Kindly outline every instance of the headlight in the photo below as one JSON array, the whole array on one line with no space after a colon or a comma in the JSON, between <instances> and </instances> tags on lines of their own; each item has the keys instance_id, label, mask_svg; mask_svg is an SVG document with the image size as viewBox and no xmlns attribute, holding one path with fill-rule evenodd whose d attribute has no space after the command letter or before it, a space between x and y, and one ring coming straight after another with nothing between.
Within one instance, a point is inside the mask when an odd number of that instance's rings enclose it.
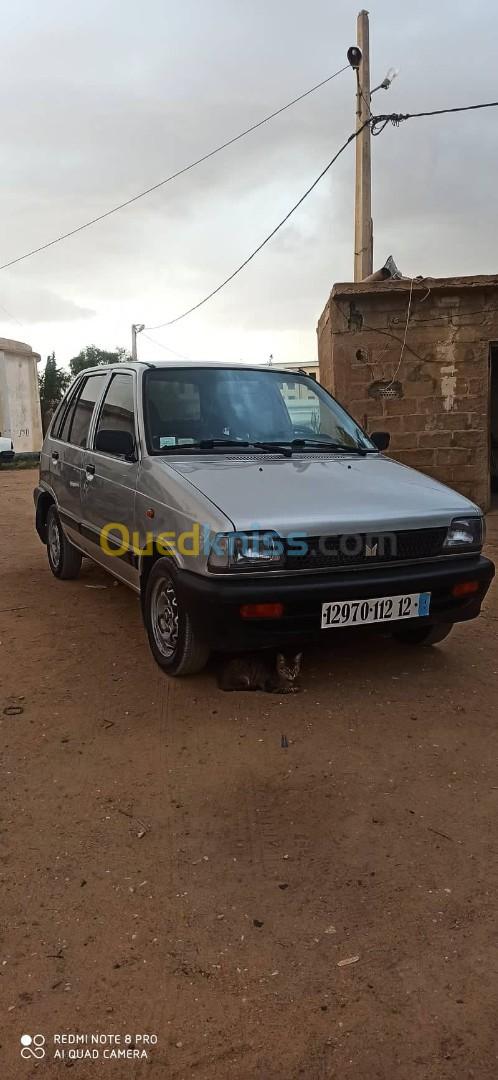
<instances>
[{"instance_id":1,"label":"headlight","mask_svg":"<svg viewBox=\"0 0 498 1080\"><path fill-rule=\"evenodd\" d=\"M215 537L208 559L208 568L214 572L226 570L255 570L277 568L284 566L285 551L283 542L276 532L264 532L219 534Z\"/></svg>"},{"instance_id":2,"label":"headlight","mask_svg":"<svg viewBox=\"0 0 498 1080\"><path fill-rule=\"evenodd\" d=\"M455 552L473 550L480 550L484 542L485 534L485 526L483 517L472 517L465 518L457 518L452 521L448 529L447 535L443 545L443 550Z\"/></svg>"}]
</instances>

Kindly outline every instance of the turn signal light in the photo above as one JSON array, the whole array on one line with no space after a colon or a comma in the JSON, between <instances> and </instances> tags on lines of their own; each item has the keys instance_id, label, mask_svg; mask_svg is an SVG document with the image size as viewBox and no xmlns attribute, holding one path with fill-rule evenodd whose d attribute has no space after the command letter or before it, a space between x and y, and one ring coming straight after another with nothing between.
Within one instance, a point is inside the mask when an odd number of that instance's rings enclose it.
<instances>
[{"instance_id":1,"label":"turn signal light","mask_svg":"<svg viewBox=\"0 0 498 1080\"><path fill-rule=\"evenodd\" d=\"M283 616L284 607L282 603L262 603L260 604L245 604L240 607L240 614L243 619L277 619Z\"/></svg>"},{"instance_id":2,"label":"turn signal light","mask_svg":"<svg viewBox=\"0 0 498 1080\"><path fill-rule=\"evenodd\" d=\"M469 595L476 593L479 589L479 582L475 581L467 581L455 585L452 590L452 595L457 598L463 597Z\"/></svg>"}]
</instances>

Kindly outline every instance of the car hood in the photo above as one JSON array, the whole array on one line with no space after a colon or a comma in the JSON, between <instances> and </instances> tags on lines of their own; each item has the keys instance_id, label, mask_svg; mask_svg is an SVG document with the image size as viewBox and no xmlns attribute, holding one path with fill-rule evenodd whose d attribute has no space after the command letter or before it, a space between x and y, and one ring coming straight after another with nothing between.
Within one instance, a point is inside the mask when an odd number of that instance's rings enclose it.
<instances>
[{"instance_id":1,"label":"car hood","mask_svg":"<svg viewBox=\"0 0 498 1080\"><path fill-rule=\"evenodd\" d=\"M309 535L368 530L388 530L446 526L453 517L467 513L479 514L480 510L471 502L433 479L382 455L316 454L296 454L291 458L243 454L168 459L168 466L181 474L231 520L236 530L273 529L284 536L294 531L302 531Z\"/></svg>"}]
</instances>

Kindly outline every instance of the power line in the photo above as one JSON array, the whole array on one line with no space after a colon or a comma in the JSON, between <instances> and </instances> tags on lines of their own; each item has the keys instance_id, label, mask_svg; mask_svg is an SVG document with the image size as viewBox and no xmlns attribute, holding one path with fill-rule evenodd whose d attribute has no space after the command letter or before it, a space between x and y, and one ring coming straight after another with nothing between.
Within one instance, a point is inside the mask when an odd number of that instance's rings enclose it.
<instances>
[{"instance_id":1,"label":"power line","mask_svg":"<svg viewBox=\"0 0 498 1080\"><path fill-rule=\"evenodd\" d=\"M6 314L8 318L14 322L22 329L24 324L19 321L4 305L0 303L0 309Z\"/></svg>"},{"instance_id":2,"label":"power line","mask_svg":"<svg viewBox=\"0 0 498 1080\"><path fill-rule=\"evenodd\" d=\"M197 310L215 296L239 274L269 242L283 226L314 189L320 181L351 142L356 139L366 126L371 124L372 134L380 135L390 121L395 127L409 119L484 109L498 106L498 101L462 107L456 107L410 114L401 114L395 113L370 116L355 132L351 134L337 153L325 167L310 187L275 228L249 256L222 282L214 289L197 303L178 316L161 324L145 328L155 330L170 326L185 318ZM380 123L380 130L375 130Z\"/></svg>"},{"instance_id":3,"label":"power line","mask_svg":"<svg viewBox=\"0 0 498 1080\"><path fill-rule=\"evenodd\" d=\"M462 311L460 312L454 311L450 313L443 312L435 314L432 318L426 319L416 319L413 326L426 325L431 325L435 324L436 326L443 325L443 322L449 322L454 319L465 318L476 315L481 314L493 313L498 311L498 307L494 306L489 306L471 311Z\"/></svg>"},{"instance_id":4,"label":"power line","mask_svg":"<svg viewBox=\"0 0 498 1080\"><path fill-rule=\"evenodd\" d=\"M395 126L399 126L403 122L410 119L445 115L498 107L498 101L460 107L451 107L443 109L401 114L394 113L379 115L372 118L372 134L377 135L383 131L386 125L390 122ZM382 125L379 130L375 130L379 123Z\"/></svg>"},{"instance_id":5,"label":"power line","mask_svg":"<svg viewBox=\"0 0 498 1080\"><path fill-rule=\"evenodd\" d=\"M412 306L412 302L414 282L414 278L411 279L408 305L405 328L399 361L391 380L385 388L386 390L390 389L393 385L400 369L406 348L408 331L410 320Z\"/></svg>"},{"instance_id":6,"label":"power line","mask_svg":"<svg viewBox=\"0 0 498 1080\"><path fill-rule=\"evenodd\" d=\"M270 241L287 222L294 213L302 204L352 141L356 139L360 133L371 121L367 120L356 131L352 133L310 186L279 223L253 251L229 276L207 295L197 303L178 316L161 324L155 325L144 329L156 330L175 324L197 310L217 294L239 274Z\"/></svg>"},{"instance_id":7,"label":"power line","mask_svg":"<svg viewBox=\"0 0 498 1080\"><path fill-rule=\"evenodd\" d=\"M145 338L154 345L175 356L186 361L190 362L194 362L192 358L185 355L175 350L156 340L146 333L141 331L143 337Z\"/></svg>"},{"instance_id":8,"label":"power line","mask_svg":"<svg viewBox=\"0 0 498 1080\"><path fill-rule=\"evenodd\" d=\"M0 270L4 270L49 248L77 234L136 202L190 171L269 122L312 94L333 80L349 68L348 64L343 67L310 88L264 118L177 171L153 185L110 209L84 223L29 251L22 255L11 260L0 266Z\"/></svg>"},{"instance_id":9,"label":"power line","mask_svg":"<svg viewBox=\"0 0 498 1080\"><path fill-rule=\"evenodd\" d=\"M498 306L488 306L470 311L463 311L443 312L436 314L430 319L421 319L412 316L412 330L416 332L418 326L435 325L436 329L451 322L456 319L482 314L490 314L498 311ZM415 350L408 342L406 336L402 339L399 335L395 334L392 329L386 329L372 326L364 322L363 329L392 339L402 346L402 359L405 349L410 352L419 360L424 362L428 359ZM339 312L345 315L336 299L332 298ZM412 291L416 280L412 278L411 287ZM406 332L411 316L407 316ZM459 322L453 322L454 326L458 327ZM395 373L396 375L400 367L399 363ZM372 378L375 378L375 372L372 372ZM425 279L422 280L425 285ZM394 381L394 377L390 384Z\"/></svg>"},{"instance_id":10,"label":"power line","mask_svg":"<svg viewBox=\"0 0 498 1080\"><path fill-rule=\"evenodd\" d=\"M367 110L370 119L372 117L371 104L369 104L361 86L360 78L359 73L359 68L356 72L357 82L357 86L359 94Z\"/></svg>"}]
</instances>

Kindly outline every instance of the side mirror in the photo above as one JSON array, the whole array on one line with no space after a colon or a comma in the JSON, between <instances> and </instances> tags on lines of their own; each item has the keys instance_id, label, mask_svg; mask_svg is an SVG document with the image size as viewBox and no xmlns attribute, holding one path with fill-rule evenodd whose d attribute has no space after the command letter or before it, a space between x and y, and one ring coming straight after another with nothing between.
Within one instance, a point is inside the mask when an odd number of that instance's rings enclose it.
<instances>
[{"instance_id":1,"label":"side mirror","mask_svg":"<svg viewBox=\"0 0 498 1080\"><path fill-rule=\"evenodd\" d=\"M390 444L390 434L387 432L373 432L370 436L371 440L375 446L379 451L383 451L387 450Z\"/></svg>"},{"instance_id":2,"label":"side mirror","mask_svg":"<svg viewBox=\"0 0 498 1080\"><path fill-rule=\"evenodd\" d=\"M95 443L95 449L105 453L118 456L122 456L129 459L135 457L135 441L131 433L125 430L111 429L102 429L97 432Z\"/></svg>"}]
</instances>

